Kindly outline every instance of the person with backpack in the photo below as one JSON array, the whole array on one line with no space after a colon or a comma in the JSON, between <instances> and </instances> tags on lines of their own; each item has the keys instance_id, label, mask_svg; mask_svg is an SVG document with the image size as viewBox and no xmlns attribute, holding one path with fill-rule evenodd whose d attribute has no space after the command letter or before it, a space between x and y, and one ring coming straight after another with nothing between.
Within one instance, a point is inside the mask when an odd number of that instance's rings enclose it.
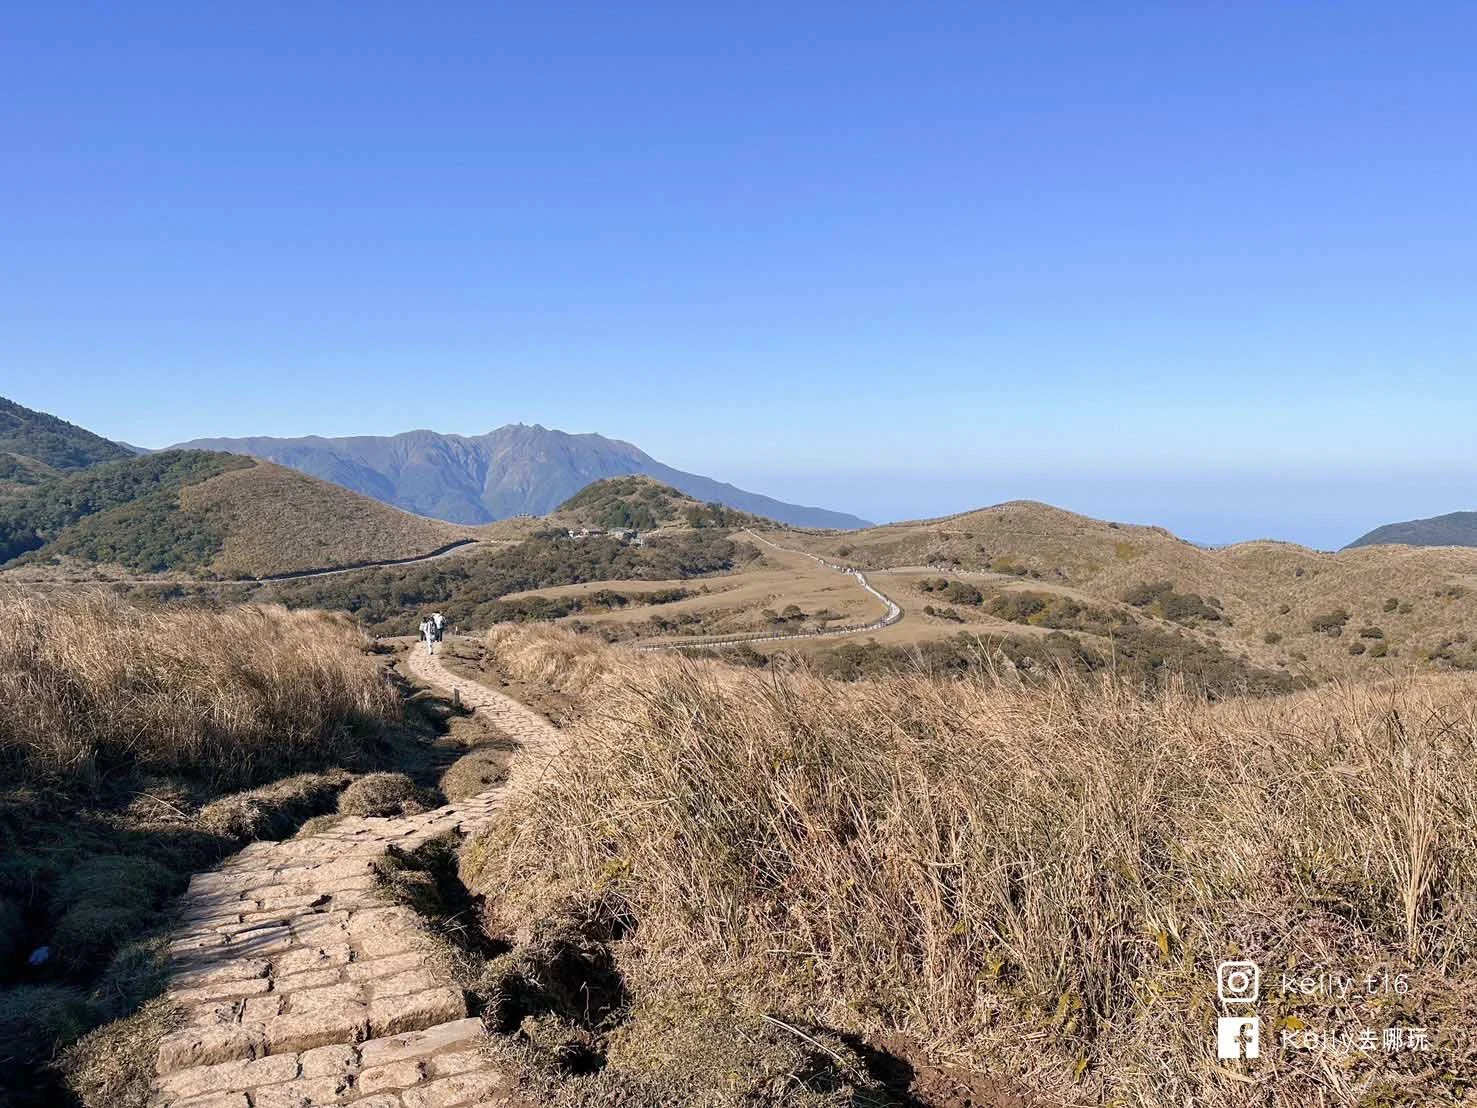
<instances>
[{"instance_id":1,"label":"person with backpack","mask_svg":"<svg viewBox=\"0 0 1477 1108\"><path fill-rule=\"evenodd\" d=\"M434 635L437 642L443 641L446 620L443 614L437 611L430 617L434 626Z\"/></svg>"},{"instance_id":2,"label":"person with backpack","mask_svg":"<svg viewBox=\"0 0 1477 1108\"><path fill-rule=\"evenodd\" d=\"M425 641L427 654L432 656L434 652L435 635L434 623L431 618L427 617L421 621L420 628L420 638Z\"/></svg>"}]
</instances>

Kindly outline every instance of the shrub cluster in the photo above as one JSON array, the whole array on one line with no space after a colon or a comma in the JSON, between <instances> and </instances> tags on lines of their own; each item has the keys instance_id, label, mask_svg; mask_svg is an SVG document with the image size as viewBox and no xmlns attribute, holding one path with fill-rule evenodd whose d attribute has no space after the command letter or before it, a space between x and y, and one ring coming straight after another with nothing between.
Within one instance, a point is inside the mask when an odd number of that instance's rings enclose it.
<instances>
[{"instance_id":1,"label":"shrub cluster","mask_svg":"<svg viewBox=\"0 0 1477 1108\"><path fill-rule=\"evenodd\" d=\"M1344 626L1351 617L1348 611L1341 607L1314 617L1310 622L1310 629L1315 632L1326 634L1332 637L1338 637L1342 632Z\"/></svg>"},{"instance_id":2,"label":"shrub cluster","mask_svg":"<svg viewBox=\"0 0 1477 1108\"><path fill-rule=\"evenodd\" d=\"M974 606L980 606L984 600L984 595L978 588L965 582L951 580L942 577L921 579L916 586L925 594L938 594L950 603Z\"/></svg>"},{"instance_id":3,"label":"shrub cluster","mask_svg":"<svg viewBox=\"0 0 1477 1108\"><path fill-rule=\"evenodd\" d=\"M1171 581L1141 583L1128 590L1123 598L1126 603L1145 610L1161 618L1195 628L1202 622L1216 622L1224 619L1218 602L1211 603L1197 593L1178 593Z\"/></svg>"},{"instance_id":4,"label":"shrub cluster","mask_svg":"<svg viewBox=\"0 0 1477 1108\"><path fill-rule=\"evenodd\" d=\"M550 597L534 595L496 601L484 608L479 616L490 623L558 620L575 613L591 613L606 612L641 604L660 605L679 601L695 594L691 590L678 587L646 592L624 593L604 588L581 596Z\"/></svg>"},{"instance_id":5,"label":"shrub cluster","mask_svg":"<svg viewBox=\"0 0 1477 1108\"><path fill-rule=\"evenodd\" d=\"M1215 645L1151 627L1122 625L1112 628L1111 641L1087 640L1057 629L1040 638L1023 636L989 637L967 634L905 646L854 640L808 655L810 665L820 675L846 681L920 673L937 677L1012 669L1034 683L1064 671L1080 675L1111 674L1130 685L1156 687L1175 679L1209 695L1221 697L1243 693L1264 694L1290 691L1300 684L1290 673L1260 667Z\"/></svg>"},{"instance_id":6,"label":"shrub cluster","mask_svg":"<svg viewBox=\"0 0 1477 1108\"><path fill-rule=\"evenodd\" d=\"M1026 591L1004 592L992 599L984 608L989 614L1012 622L1063 630L1076 630L1106 635L1112 629L1131 622L1127 616L1082 604L1073 598L1057 594Z\"/></svg>"}]
</instances>

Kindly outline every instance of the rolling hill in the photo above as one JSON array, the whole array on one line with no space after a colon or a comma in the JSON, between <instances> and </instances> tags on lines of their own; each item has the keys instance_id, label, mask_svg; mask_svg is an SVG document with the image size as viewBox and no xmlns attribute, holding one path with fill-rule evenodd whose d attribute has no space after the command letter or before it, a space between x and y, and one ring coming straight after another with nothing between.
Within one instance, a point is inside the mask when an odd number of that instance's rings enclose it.
<instances>
[{"instance_id":1,"label":"rolling hill","mask_svg":"<svg viewBox=\"0 0 1477 1108\"><path fill-rule=\"evenodd\" d=\"M1477 549L1364 547L1326 554L1283 542L1251 542L1208 551L1159 528L1100 521L1034 502L1013 502L946 518L888 525L841 535L782 533L782 542L884 574L877 579L894 590L910 617L890 631L894 638L918 637L928 626L917 614L935 596L921 591L919 582L941 578L966 582L981 592L981 603L964 607L963 615L986 611L994 598L1006 593L1031 593L1130 608L1261 663L1320 676L1364 673L1372 666L1432 665L1438 668L1477 669ZM999 631L998 620L982 623Z\"/></svg>"},{"instance_id":2,"label":"rolling hill","mask_svg":"<svg viewBox=\"0 0 1477 1108\"><path fill-rule=\"evenodd\" d=\"M601 479L642 473L703 502L714 502L797 527L851 529L869 525L853 515L787 503L665 465L628 443L594 434L570 434L536 425L508 425L484 435L469 437L419 430L388 437L224 438L196 439L179 447L246 454L299 470L417 514L465 524L481 524L520 515L546 515L590 483Z\"/></svg>"},{"instance_id":3,"label":"rolling hill","mask_svg":"<svg viewBox=\"0 0 1477 1108\"><path fill-rule=\"evenodd\" d=\"M606 478L590 484L561 505L548 519L559 526L632 529L642 531L665 526L701 528L708 527L730 528L752 526L775 526L775 521L738 511L715 502L705 504L677 489L645 476Z\"/></svg>"},{"instance_id":4,"label":"rolling hill","mask_svg":"<svg viewBox=\"0 0 1477 1108\"><path fill-rule=\"evenodd\" d=\"M40 567L103 567L150 574L169 572L221 577L257 577L422 556L471 536L467 528L411 515L289 469L237 455L192 451L167 451L110 463L53 478L0 503L0 561L12 574L34 574Z\"/></svg>"},{"instance_id":5,"label":"rolling hill","mask_svg":"<svg viewBox=\"0 0 1477 1108\"><path fill-rule=\"evenodd\" d=\"M1434 517L1384 525L1373 530L1351 542L1344 549L1375 545L1440 546L1477 547L1477 511L1459 511Z\"/></svg>"}]
</instances>

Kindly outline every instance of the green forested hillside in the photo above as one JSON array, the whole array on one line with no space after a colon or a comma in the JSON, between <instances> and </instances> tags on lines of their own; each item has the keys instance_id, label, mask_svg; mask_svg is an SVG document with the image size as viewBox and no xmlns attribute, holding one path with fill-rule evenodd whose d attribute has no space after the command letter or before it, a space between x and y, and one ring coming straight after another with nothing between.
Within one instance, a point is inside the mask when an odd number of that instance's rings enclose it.
<instances>
[{"instance_id":1,"label":"green forested hillside","mask_svg":"<svg viewBox=\"0 0 1477 1108\"><path fill-rule=\"evenodd\" d=\"M106 462L128 459L135 455L127 448L51 415L29 409L0 397L0 454L11 454L34 460L57 470L80 469ZM9 480L3 471L11 466L0 467L0 480ZM23 468L23 463L15 463L15 468Z\"/></svg>"},{"instance_id":2,"label":"green forested hillside","mask_svg":"<svg viewBox=\"0 0 1477 1108\"><path fill-rule=\"evenodd\" d=\"M635 475L598 480L587 486L559 506L556 516L560 521L595 527L646 530L662 525L730 528L759 524L774 526L773 522L714 502L705 504L672 487L645 476Z\"/></svg>"},{"instance_id":3,"label":"green forested hillside","mask_svg":"<svg viewBox=\"0 0 1477 1108\"><path fill-rule=\"evenodd\" d=\"M179 490L230 470L252 467L259 464L248 458L194 451L169 451L102 465L51 479L0 503L0 564L43 549L47 554L70 555L147 571L199 566L219 551L223 538L204 513L186 513L179 510Z\"/></svg>"},{"instance_id":4,"label":"green forested hillside","mask_svg":"<svg viewBox=\"0 0 1477 1108\"><path fill-rule=\"evenodd\" d=\"M1414 546L1477 546L1477 511L1460 511L1434 517L1384 525L1371 531L1350 543L1346 549L1363 546L1387 544Z\"/></svg>"}]
</instances>

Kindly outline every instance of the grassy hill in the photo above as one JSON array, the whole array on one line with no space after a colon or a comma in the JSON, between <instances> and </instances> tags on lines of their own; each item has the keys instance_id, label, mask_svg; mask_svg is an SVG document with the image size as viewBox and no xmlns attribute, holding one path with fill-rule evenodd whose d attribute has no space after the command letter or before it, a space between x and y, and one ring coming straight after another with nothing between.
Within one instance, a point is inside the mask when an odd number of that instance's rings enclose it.
<instances>
[{"instance_id":1,"label":"grassy hill","mask_svg":"<svg viewBox=\"0 0 1477 1108\"><path fill-rule=\"evenodd\" d=\"M101 463L129 458L133 454L127 448L51 415L30 409L0 397L0 481L13 480L6 471L34 470L33 462L54 471L82 469ZM6 462L3 455L13 456L13 461Z\"/></svg>"},{"instance_id":2,"label":"grassy hill","mask_svg":"<svg viewBox=\"0 0 1477 1108\"><path fill-rule=\"evenodd\" d=\"M774 522L715 503L704 503L670 486L643 475L604 479L590 484L561 505L550 517L551 522L575 527L624 528L643 531L665 526L733 528L748 526L775 526Z\"/></svg>"},{"instance_id":3,"label":"grassy hill","mask_svg":"<svg viewBox=\"0 0 1477 1108\"><path fill-rule=\"evenodd\" d=\"M260 576L417 556L468 536L465 528L416 517L288 469L239 456L196 451L166 451L58 476L0 503L0 562L30 570L49 564L103 565L141 573L177 572L221 576Z\"/></svg>"},{"instance_id":4,"label":"grassy hill","mask_svg":"<svg viewBox=\"0 0 1477 1108\"><path fill-rule=\"evenodd\" d=\"M1359 674L1376 665L1433 665L1438 668L1477 668L1477 550L1372 546L1325 554L1287 543L1253 542L1210 551L1156 528L1099 521L1034 502L1013 502L942 519L893 524L837 536L789 532L777 537L787 544L873 570L910 566L967 581L981 591L983 606L1002 593L1027 589L1136 610L1258 663L1321 676ZM927 598L919 593L897 597L906 607L921 608Z\"/></svg>"},{"instance_id":5,"label":"grassy hill","mask_svg":"<svg viewBox=\"0 0 1477 1108\"><path fill-rule=\"evenodd\" d=\"M1477 511L1461 511L1434 517L1385 525L1371 531L1350 543L1345 549L1374 545L1392 544L1416 546L1454 546L1477 547Z\"/></svg>"}]
</instances>

